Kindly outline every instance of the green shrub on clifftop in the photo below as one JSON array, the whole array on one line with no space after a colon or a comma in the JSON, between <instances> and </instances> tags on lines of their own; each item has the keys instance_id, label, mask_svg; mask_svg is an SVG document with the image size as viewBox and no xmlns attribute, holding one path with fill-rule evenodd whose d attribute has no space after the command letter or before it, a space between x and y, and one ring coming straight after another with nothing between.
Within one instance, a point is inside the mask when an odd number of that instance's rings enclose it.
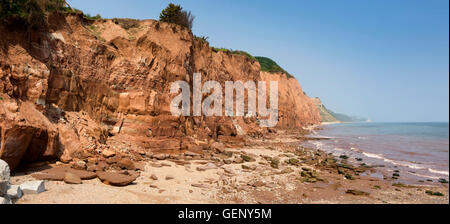
<instances>
[{"instance_id":1,"label":"green shrub on clifftop","mask_svg":"<svg viewBox=\"0 0 450 224\"><path fill-rule=\"evenodd\" d=\"M273 73L284 73L289 78L294 78L294 77L278 65L276 62L269 58L265 57L255 57L261 65L261 71L263 71Z\"/></svg>"},{"instance_id":2,"label":"green shrub on clifftop","mask_svg":"<svg viewBox=\"0 0 450 224\"><path fill-rule=\"evenodd\" d=\"M211 48L214 52L218 52L223 51L221 52L229 53L233 55L243 55L247 57L248 59L252 61L256 61L256 58L247 52L245 51L237 50L233 50L224 48L220 48L212 47Z\"/></svg>"},{"instance_id":3,"label":"green shrub on clifftop","mask_svg":"<svg viewBox=\"0 0 450 224\"><path fill-rule=\"evenodd\" d=\"M160 21L165 22L174 23L183 26L192 30L193 22L195 18L190 12L182 10L183 9L180 5L176 5L171 3L160 13Z\"/></svg>"}]
</instances>

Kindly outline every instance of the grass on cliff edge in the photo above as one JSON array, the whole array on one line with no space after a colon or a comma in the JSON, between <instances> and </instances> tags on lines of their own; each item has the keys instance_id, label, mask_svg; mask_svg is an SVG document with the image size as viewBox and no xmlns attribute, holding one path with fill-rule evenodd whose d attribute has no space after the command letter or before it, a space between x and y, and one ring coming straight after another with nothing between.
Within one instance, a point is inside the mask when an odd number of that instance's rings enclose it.
<instances>
[{"instance_id":1,"label":"grass on cliff edge","mask_svg":"<svg viewBox=\"0 0 450 224\"><path fill-rule=\"evenodd\" d=\"M261 67L261 71L263 71L271 73L282 73L286 74L287 78L294 78L294 77L278 65L276 62L269 58L265 57L255 57L258 62L260 63Z\"/></svg>"},{"instance_id":2,"label":"grass on cliff edge","mask_svg":"<svg viewBox=\"0 0 450 224\"><path fill-rule=\"evenodd\" d=\"M216 52L223 51L221 52L229 53L233 55L243 55L245 56L252 61L257 61L255 57L248 53L249 52L238 50L233 50L224 48L220 48L212 47L212 50Z\"/></svg>"}]
</instances>

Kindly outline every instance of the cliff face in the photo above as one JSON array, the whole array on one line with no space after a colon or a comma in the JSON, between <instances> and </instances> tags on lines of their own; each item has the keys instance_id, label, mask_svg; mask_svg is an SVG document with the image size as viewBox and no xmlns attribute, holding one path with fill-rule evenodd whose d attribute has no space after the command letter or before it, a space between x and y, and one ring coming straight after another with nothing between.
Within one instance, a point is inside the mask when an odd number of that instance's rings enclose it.
<instances>
[{"instance_id":1,"label":"cliff face","mask_svg":"<svg viewBox=\"0 0 450 224\"><path fill-rule=\"evenodd\" d=\"M320 122L319 113L310 99L306 97L295 79L288 79L282 74L260 73L260 64L243 56L232 55L222 52L213 52L207 43L195 40L190 31L177 25L150 20L142 21L132 21L132 26L125 27L120 21L100 20L94 22L85 20L78 15L52 14L49 19L50 24L47 30L27 32L26 28L0 25L2 36L0 40L0 158L8 162L13 170L22 160L31 161L54 158L73 163L100 154L106 150L113 150L137 159L139 155L153 155L159 153L181 153L187 151L200 153L211 145L211 139L219 141L242 141L244 135L258 136L267 131L257 125L258 117L173 117L168 106L176 94L169 94L171 82L183 80L191 84L193 72L202 72L202 82L210 80L219 81L223 87L226 81L279 80L279 109L280 121L277 128L294 128Z\"/></svg>"},{"instance_id":2,"label":"cliff face","mask_svg":"<svg viewBox=\"0 0 450 224\"><path fill-rule=\"evenodd\" d=\"M338 120L331 114L329 112L323 104L320 98L314 98L311 100L315 103L314 104L318 109L319 110L322 122L338 122Z\"/></svg>"},{"instance_id":3,"label":"cliff face","mask_svg":"<svg viewBox=\"0 0 450 224\"><path fill-rule=\"evenodd\" d=\"M304 92L301 87L297 80L293 78L289 78L283 73L275 73L261 72L261 80L268 81L278 81L279 89L279 121L278 125L282 127L289 127L291 128L300 127L313 124L317 124L321 122L321 118L319 112L316 107L313 100L304 94Z\"/></svg>"}]
</instances>

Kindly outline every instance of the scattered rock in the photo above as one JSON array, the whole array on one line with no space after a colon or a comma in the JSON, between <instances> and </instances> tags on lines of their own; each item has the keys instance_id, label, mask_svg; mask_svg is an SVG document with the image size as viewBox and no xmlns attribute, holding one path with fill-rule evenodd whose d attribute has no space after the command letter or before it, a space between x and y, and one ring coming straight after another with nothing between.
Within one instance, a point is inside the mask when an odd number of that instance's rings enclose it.
<instances>
[{"instance_id":1,"label":"scattered rock","mask_svg":"<svg viewBox=\"0 0 450 224\"><path fill-rule=\"evenodd\" d=\"M10 169L8 164L4 161L0 159L0 196L3 196L7 192L10 179Z\"/></svg>"},{"instance_id":2,"label":"scattered rock","mask_svg":"<svg viewBox=\"0 0 450 224\"><path fill-rule=\"evenodd\" d=\"M83 161L83 160L79 160L77 161L72 164L72 168L80 170L85 170L86 168L86 162Z\"/></svg>"},{"instance_id":3,"label":"scattered rock","mask_svg":"<svg viewBox=\"0 0 450 224\"><path fill-rule=\"evenodd\" d=\"M19 185L11 185L7 191L7 195L12 199L19 199L21 198L23 194L22 190Z\"/></svg>"},{"instance_id":4,"label":"scattered rock","mask_svg":"<svg viewBox=\"0 0 450 224\"><path fill-rule=\"evenodd\" d=\"M9 181L0 181L0 195L2 195L6 194L6 193L8 189Z\"/></svg>"},{"instance_id":5,"label":"scattered rock","mask_svg":"<svg viewBox=\"0 0 450 224\"><path fill-rule=\"evenodd\" d=\"M250 186L256 187L260 187L265 186L265 183L261 181L257 180L252 180L247 184Z\"/></svg>"},{"instance_id":6,"label":"scattered rock","mask_svg":"<svg viewBox=\"0 0 450 224\"><path fill-rule=\"evenodd\" d=\"M22 190L23 194L37 194L41 193L45 191L45 186L44 181L40 180L38 181L29 181L21 184L20 187Z\"/></svg>"},{"instance_id":7,"label":"scattered rock","mask_svg":"<svg viewBox=\"0 0 450 224\"><path fill-rule=\"evenodd\" d=\"M291 158L285 163L296 166L300 161L299 160L294 158Z\"/></svg>"},{"instance_id":8,"label":"scattered rock","mask_svg":"<svg viewBox=\"0 0 450 224\"><path fill-rule=\"evenodd\" d=\"M165 160L167 157L167 155L163 154L155 154L157 155L153 155L152 158L154 158L158 160Z\"/></svg>"},{"instance_id":9,"label":"scattered rock","mask_svg":"<svg viewBox=\"0 0 450 224\"><path fill-rule=\"evenodd\" d=\"M428 190L424 192L427 194L433 196L443 196L445 195L440 192L435 192Z\"/></svg>"},{"instance_id":10,"label":"scattered rock","mask_svg":"<svg viewBox=\"0 0 450 224\"><path fill-rule=\"evenodd\" d=\"M154 174L152 174L150 178L153 180L158 180L158 177Z\"/></svg>"},{"instance_id":11,"label":"scattered rock","mask_svg":"<svg viewBox=\"0 0 450 224\"><path fill-rule=\"evenodd\" d=\"M171 175L169 175L165 177L165 180L171 180L175 178Z\"/></svg>"},{"instance_id":12,"label":"scattered rock","mask_svg":"<svg viewBox=\"0 0 450 224\"><path fill-rule=\"evenodd\" d=\"M7 197L8 196L2 197L0 195L0 204L12 204L11 200Z\"/></svg>"},{"instance_id":13,"label":"scattered rock","mask_svg":"<svg viewBox=\"0 0 450 224\"><path fill-rule=\"evenodd\" d=\"M204 166L200 166L196 168L198 171L205 171L211 169L217 169L217 166L216 165L212 163L208 163L208 164Z\"/></svg>"},{"instance_id":14,"label":"scattered rock","mask_svg":"<svg viewBox=\"0 0 450 224\"><path fill-rule=\"evenodd\" d=\"M279 160L273 159L272 159L270 163L270 166L273 168L278 169L279 167Z\"/></svg>"},{"instance_id":15,"label":"scattered rock","mask_svg":"<svg viewBox=\"0 0 450 224\"><path fill-rule=\"evenodd\" d=\"M325 179L319 177L319 175L314 171L301 171L301 173L300 173L303 178L302 177L301 181L304 182L314 183L318 181L327 182Z\"/></svg>"},{"instance_id":16,"label":"scattered rock","mask_svg":"<svg viewBox=\"0 0 450 224\"><path fill-rule=\"evenodd\" d=\"M246 162L252 162L257 161L255 159L247 155L241 155L242 160Z\"/></svg>"},{"instance_id":17,"label":"scattered rock","mask_svg":"<svg viewBox=\"0 0 450 224\"><path fill-rule=\"evenodd\" d=\"M101 171L96 173L98 177L103 183L114 186L124 186L128 185L137 179L135 178L137 177L122 174L111 172L105 172Z\"/></svg>"},{"instance_id":18,"label":"scattered rock","mask_svg":"<svg viewBox=\"0 0 450 224\"><path fill-rule=\"evenodd\" d=\"M211 149L212 149L218 152L219 153L223 153L225 150L225 145L223 143L217 142L213 142L215 143L211 144Z\"/></svg>"},{"instance_id":19,"label":"scattered rock","mask_svg":"<svg viewBox=\"0 0 450 224\"><path fill-rule=\"evenodd\" d=\"M350 174L346 174L344 177L349 180L354 180L354 177Z\"/></svg>"},{"instance_id":20,"label":"scattered rock","mask_svg":"<svg viewBox=\"0 0 450 224\"><path fill-rule=\"evenodd\" d=\"M242 169L249 170L256 170L257 167L254 165L246 165L242 164Z\"/></svg>"},{"instance_id":21,"label":"scattered rock","mask_svg":"<svg viewBox=\"0 0 450 224\"><path fill-rule=\"evenodd\" d=\"M306 167L305 167L300 168L304 171L311 171L311 169Z\"/></svg>"},{"instance_id":22,"label":"scattered rock","mask_svg":"<svg viewBox=\"0 0 450 224\"><path fill-rule=\"evenodd\" d=\"M368 193L363 191L350 189L345 192L348 194L350 194L358 196L367 196L371 194Z\"/></svg>"},{"instance_id":23,"label":"scattered rock","mask_svg":"<svg viewBox=\"0 0 450 224\"><path fill-rule=\"evenodd\" d=\"M119 160L117 163L121 169L134 170L136 170L136 166L134 164L131 160L127 158L122 158L124 159Z\"/></svg>"},{"instance_id":24,"label":"scattered rock","mask_svg":"<svg viewBox=\"0 0 450 224\"><path fill-rule=\"evenodd\" d=\"M82 182L81 178L75 174L68 172L65 173L64 181L65 183L70 184L81 184Z\"/></svg>"},{"instance_id":25,"label":"scattered rock","mask_svg":"<svg viewBox=\"0 0 450 224\"><path fill-rule=\"evenodd\" d=\"M102 151L102 155L106 158L108 158L112 157L116 155L116 152L112 150L108 149Z\"/></svg>"},{"instance_id":26,"label":"scattered rock","mask_svg":"<svg viewBox=\"0 0 450 224\"><path fill-rule=\"evenodd\" d=\"M223 186L222 188L222 192L227 193L225 194L233 193L233 188L229 186Z\"/></svg>"},{"instance_id":27,"label":"scattered rock","mask_svg":"<svg viewBox=\"0 0 450 224\"><path fill-rule=\"evenodd\" d=\"M233 163L240 164L244 162L244 160L242 158L238 157L236 157L233 161Z\"/></svg>"},{"instance_id":28,"label":"scattered rock","mask_svg":"<svg viewBox=\"0 0 450 224\"><path fill-rule=\"evenodd\" d=\"M73 173L74 174L81 178L81 180L88 180L93 179L97 177L97 173L93 172L82 170L73 169L69 167L54 167L46 170L42 170L41 173L33 174L31 176L39 180L59 181L63 181L67 172Z\"/></svg>"},{"instance_id":29,"label":"scattered rock","mask_svg":"<svg viewBox=\"0 0 450 224\"><path fill-rule=\"evenodd\" d=\"M192 187L203 188L207 188L207 186L203 184L191 184Z\"/></svg>"},{"instance_id":30,"label":"scattered rock","mask_svg":"<svg viewBox=\"0 0 450 224\"><path fill-rule=\"evenodd\" d=\"M283 169L281 172L280 170L280 174L286 174L294 172L295 171L290 168L287 168Z\"/></svg>"},{"instance_id":31,"label":"scattered rock","mask_svg":"<svg viewBox=\"0 0 450 224\"><path fill-rule=\"evenodd\" d=\"M234 174L234 171L230 168L224 168L225 173L232 174Z\"/></svg>"},{"instance_id":32,"label":"scattered rock","mask_svg":"<svg viewBox=\"0 0 450 224\"><path fill-rule=\"evenodd\" d=\"M440 183L445 183L443 184L448 183L449 183L449 181L443 178L442 178L438 180Z\"/></svg>"}]
</instances>

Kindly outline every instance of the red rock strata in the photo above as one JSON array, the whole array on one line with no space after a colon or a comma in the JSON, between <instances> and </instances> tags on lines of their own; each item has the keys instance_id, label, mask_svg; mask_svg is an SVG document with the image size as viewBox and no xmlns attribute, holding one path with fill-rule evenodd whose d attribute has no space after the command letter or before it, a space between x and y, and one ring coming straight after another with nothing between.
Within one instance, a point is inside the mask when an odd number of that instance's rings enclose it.
<instances>
[{"instance_id":1,"label":"red rock strata","mask_svg":"<svg viewBox=\"0 0 450 224\"><path fill-rule=\"evenodd\" d=\"M173 117L169 109L169 103L175 95L169 93L169 87L172 82L183 79L192 85L193 72L202 72L202 81L215 80L224 85L225 81L279 80L279 101L280 121L277 128L296 128L320 122L320 115L313 102L304 94L296 79L289 79L283 74L260 73L260 64L244 56L212 51L208 44L195 39L189 30L177 25L150 20L136 21L136 28L125 29L112 20L89 21L76 14L54 14L49 17L49 27L45 30L28 30L25 26L0 24L0 132L0 158L5 160L13 170L22 162L56 159L69 164L75 169L94 171L103 171L109 169L119 169L137 170L139 161L147 157L161 159L182 156L198 156L218 140L228 144L242 144L247 136L258 137L270 130L257 126L258 117L249 118L239 117Z\"/></svg>"}]
</instances>

